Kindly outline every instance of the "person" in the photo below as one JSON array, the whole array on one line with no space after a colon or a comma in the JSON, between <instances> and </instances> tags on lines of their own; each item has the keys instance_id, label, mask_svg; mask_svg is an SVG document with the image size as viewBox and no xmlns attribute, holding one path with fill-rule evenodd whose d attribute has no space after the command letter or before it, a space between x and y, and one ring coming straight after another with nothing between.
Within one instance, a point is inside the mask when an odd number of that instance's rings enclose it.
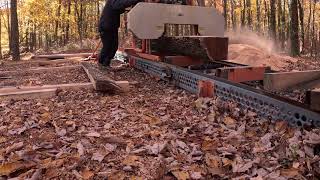
<instances>
[{"instance_id":1,"label":"person","mask_svg":"<svg viewBox=\"0 0 320 180\"><path fill-rule=\"evenodd\" d=\"M117 51L118 47L118 30L120 26L120 15L125 12L125 9L138 3L142 1L143 0L107 0L106 4L103 10L100 18L99 27L98 27L101 40L102 44L102 48L100 52L100 54L98 58L99 64L100 64L105 67L110 67L111 60L113 59Z\"/></svg>"}]
</instances>

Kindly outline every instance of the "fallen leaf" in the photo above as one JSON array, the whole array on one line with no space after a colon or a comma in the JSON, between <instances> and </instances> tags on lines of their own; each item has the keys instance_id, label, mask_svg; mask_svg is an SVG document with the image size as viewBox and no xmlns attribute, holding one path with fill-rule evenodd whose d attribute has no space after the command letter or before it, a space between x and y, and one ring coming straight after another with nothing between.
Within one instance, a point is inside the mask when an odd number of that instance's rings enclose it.
<instances>
[{"instance_id":1,"label":"fallen leaf","mask_svg":"<svg viewBox=\"0 0 320 180\"><path fill-rule=\"evenodd\" d=\"M176 144L179 145L177 146L184 150L188 150L189 148L186 143L182 142L184 141L176 140Z\"/></svg>"},{"instance_id":2,"label":"fallen leaf","mask_svg":"<svg viewBox=\"0 0 320 180\"><path fill-rule=\"evenodd\" d=\"M160 119L154 116L148 115L144 115L143 117L149 124L153 126L156 125L160 124L161 120L160 122Z\"/></svg>"},{"instance_id":3,"label":"fallen leaf","mask_svg":"<svg viewBox=\"0 0 320 180\"><path fill-rule=\"evenodd\" d=\"M109 123L107 123L104 125L104 129L108 130L109 129L113 126Z\"/></svg>"},{"instance_id":4,"label":"fallen leaf","mask_svg":"<svg viewBox=\"0 0 320 180\"><path fill-rule=\"evenodd\" d=\"M147 147L148 151L149 149L149 154L157 155L163 151L167 145L167 142L162 142L164 143L155 143L154 145L150 146Z\"/></svg>"},{"instance_id":5,"label":"fallen leaf","mask_svg":"<svg viewBox=\"0 0 320 180\"><path fill-rule=\"evenodd\" d=\"M87 180L93 177L94 175L94 173L88 169L85 169L81 174L81 175L83 178L83 179Z\"/></svg>"},{"instance_id":6,"label":"fallen leaf","mask_svg":"<svg viewBox=\"0 0 320 180\"><path fill-rule=\"evenodd\" d=\"M131 175L130 180L143 180L143 177L133 176L132 177Z\"/></svg>"},{"instance_id":7,"label":"fallen leaf","mask_svg":"<svg viewBox=\"0 0 320 180\"><path fill-rule=\"evenodd\" d=\"M86 134L86 136L91 137L100 137L101 135L97 132L88 132L90 133Z\"/></svg>"},{"instance_id":8,"label":"fallen leaf","mask_svg":"<svg viewBox=\"0 0 320 180\"><path fill-rule=\"evenodd\" d=\"M7 132L11 135L20 135L27 130L27 127L23 126L23 127L11 130L10 130Z\"/></svg>"},{"instance_id":9,"label":"fallen leaf","mask_svg":"<svg viewBox=\"0 0 320 180\"><path fill-rule=\"evenodd\" d=\"M56 134L61 137L65 136L67 132L66 129L64 129L56 128Z\"/></svg>"},{"instance_id":10,"label":"fallen leaf","mask_svg":"<svg viewBox=\"0 0 320 180\"><path fill-rule=\"evenodd\" d=\"M15 162L17 163L6 163L0 166L0 176L4 176L5 175L7 176L12 173L18 170L23 168L24 166L24 164L20 162Z\"/></svg>"},{"instance_id":11,"label":"fallen leaf","mask_svg":"<svg viewBox=\"0 0 320 180\"><path fill-rule=\"evenodd\" d=\"M205 137L204 141L202 143L201 147L203 151L210 151L216 149L218 147L218 143L217 141L212 139L208 137Z\"/></svg>"},{"instance_id":12,"label":"fallen leaf","mask_svg":"<svg viewBox=\"0 0 320 180\"><path fill-rule=\"evenodd\" d=\"M184 171L173 171L172 174L179 180L186 180L190 178L189 173Z\"/></svg>"},{"instance_id":13,"label":"fallen leaf","mask_svg":"<svg viewBox=\"0 0 320 180\"><path fill-rule=\"evenodd\" d=\"M15 143L12 145L6 148L6 154L8 154L12 152L17 151L23 148L24 147L24 143L22 142L18 142L20 143Z\"/></svg>"},{"instance_id":14,"label":"fallen leaf","mask_svg":"<svg viewBox=\"0 0 320 180\"><path fill-rule=\"evenodd\" d=\"M205 157L205 161L208 167L213 168L221 168L223 165L220 157L219 156L215 156L211 154L206 154Z\"/></svg>"},{"instance_id":15,"label":"fallen leaf","mask_svg":"<svg viewBox=\"0 0 320 180\"><path fill-rule=\"evenodd\" d=\"M99 161L97 162L102 162L106 155L106 153L100 152L97 152L93 153L93 154L91 159L94 160Z\"/></svg>"},{"instance_id":16,"label":"fallen leaf","mask_svg":"<svg viewBox=\"0 0 320 180\"><path fill-rule=\"evenodd\" d=\"M43 171L42 169L37 169L33 174L30 179L27 180L40 180L42 175Z\"/></svg>"},{"instance_id":17,"label":"fallen leaf","mask_svg":"<svg viewBox=\"0 0 320 180\"><path fill-rule=\"evenodd\" d=\"M0 165L0 176L5 176L3 175L7 176L19 170L26 169L28 169L34 166L35 166L35 164L26 162L14 162L10 163L7 163Z\"/></svg>"},{"instance_id":18,"label":"fallen leaf","mask_svg":"<svg viewBox=\"0 0 320 180\"><path fill-rule=\"evenodd\" d=\"M122 171L117 171L115 172L110 173L107 175L107 179L110 180L124 180L126 178L126 174Z\"/></svg>"},{"instance_id":19,"label":"fallen leaf","mask_svg":"<svg viewBox=\"0 0 320 180\"><path fill-rule=\"evenodd\" d=\"M214 112L210 113L207 117L208 121L214 122L216 119L216 114Z\"/></svg>"},{"instance_id":20,"label":"fallen leaf","mask_svg":"<svg viewBox=\"0 0 320 180\"><path fill-rule=\"evenodd\" d=\"M232 171L235 173L239 173L248 171L251 167L252 169L252 167L254 163L253 161L245 163L246 162L242 162L236 161L232 164Z\"/></svg>"},{"instance_id":21,"label":"fallen leaf","mask_svg":"<svg viewBox=\"0 0 320 180\"><path fill-rule=\"evenodd\" d=\"M294 168L289 168L291 169L281 169L280 172L281 176L284 176L290 178L294 178L295 176L299 176L300 174L298 169Z\"/></svg>"},{"instance_id":22,"label":"fallen leaf","mask_svg":"<svg viewBox=\"0 0 320 180\"><path fill-rule=\"evenodd\" d=\"M300 165L300 163L298 162L294 162L293 164L293 168L298 169Z\"/></svg>"},{"instance_id":23,"label":"fallen leaf","mask_svg":"<svg viewBox=\"0 0 320 180\"><path fill-rule=\"evenodd\" d=\"M85 152L85 151L84 147L81 143L80 141L77 145L78 153L80 156L83 156Z\"/></svg>"},{"instance_id":24,"label":"fallen leaf","mask_svg":"<svg viewBox=\"0 0 320 180\"><path fill-rule=\"evenodd\" d=\"M191 172L190 178L191 177L193 179L197 180L202 178L201 172Z\"/></svg>"},{"instance_id":25,"label":"fallen leaf","mask_svg":"<svg viewBox=\"0 0 320 180\"><path fill-rule=\"evenodd\" d=\"M60 167L65 163L65 159L61 159L53 160L50 158L49 158L42 160L42 164L41 162L43 168L58 168Z\"/></svg>"},{"instance_id":26,"label":"fallen leaf","mask_svg":"<svg viewBox=\"0 0 320 180\"><path fill-rule=\"evenodd\" d=\"M236 120L230 117L225 117L223 121L225 125L229 128L234 128L236 124Z\"/></svg>"},{"instance_id":27,"label":"fallen leaf","mask_svg":"<svg viewBox=\"0 0 320 180\"><path fill-rule=\"evenodd\" d=\"M117 146L118 145L112 144L107 143L104 147L107 152L110 153L116 150Z\"/></svg>"},{"instance_id":28,"label":"fallen leaf","mask_svg":"<svg viewBox=\"0 0 320 180\"><path fill-rule=\"evenodd\" d=\"M40 115L41 117L41 123L46 123L50 120L51 116L49 112L46 112Z\"/></svg>"},{"instance_id":29,"label":"fallen leaf","mask_svg":"<svg viewBox=\"0 0 320 180\"><path fill-rule=\"evenodd\" d=\"M140 157L138 156L132 155L127 156L124 160L123 163L123 164L129 166L138 166L138 164Z\"/></svg>"},{"instance_id":30,"label":"fallen leaf","mask_svg":"<svg viewBox=\"0 0 320 180\"><path fill-rule=\"evenodd\" d=\"M0 144L6 142L7 140L8 139L4 137L0 137Z\"/></svg>"}]
</instances>

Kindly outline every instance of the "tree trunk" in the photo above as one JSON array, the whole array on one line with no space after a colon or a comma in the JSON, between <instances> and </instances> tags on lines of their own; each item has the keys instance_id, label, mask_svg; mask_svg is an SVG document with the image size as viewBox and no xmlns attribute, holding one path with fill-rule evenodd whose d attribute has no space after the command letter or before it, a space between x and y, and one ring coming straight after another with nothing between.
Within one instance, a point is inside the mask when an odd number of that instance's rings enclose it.
<instances>
[{"instance_id":1,"label":"tree trunk","mask_svg":"<svg viewBox=\"0 0 320 180\"><path fill-rule=\"evenodd\" d=\"M76 23L77 21L78 32L80 41L80 45L81 47L83 46L82 42L83 38L83 24L82 20L83 22L82 17L83 14L82 9L83 11L82 6L82 1L80 1L80 12L78 6L78 1L75 1L74 8L75 6Z\"/></svg>"},{"instance_id":2,"label":"tree trunk","mask_svg":"<svg viewBox=\"0 0 320 180\"><path fill-rule=\"evenodd\" d=\"M270 27L269 29L271 38L275 40L276 38L276 7L275 9L276 0L270 0Z\"/></svg>"},{"instance_id":3,"label":"tree trunk","mask_svg":"<svg viewBox=\"0 0 320 180\"><path fill-rule=\"evenodd\" d=\"M243 8L241 12L241 26L244 27L245 27L245 21L246 7L246 0L243 0ZM241 1L241 0L240 1L240 5L242 8Z\"/></svg>"},{"instance_id":4,"label":"tree trunk","mask_svg":"<svg viewBox=\"0 0 320 180\"><path fill-rule=\"evenodd\" d=\"M227 22L228 16L227 8L228 4L227 5L228 1L226 0L224 0L224 7L223 5L224 13L225 27L226 30L228 26L228 20Z\"/></svg>"},{"instance_id":5,"label":"tree trunk","mask_svg":"<svg viewBox=\"0 0 320 180\"><path fill-rule=\"evenodd\" d=\"M311 52L311 42L310 35L310 31L311 27L310 29L311 23L312 9L312 5L313 4L309 3L309 13L308 22L306 28L307 28L306 33L307 31L306 39L307 37L306 44L308 44L304 46L308 46L309 51Z\"/></svg>"},{"instance_id":6,"label":"tree trunk","mask_svg":"<svg viewBox=\"0 0 320 180\"><path fill-rule=\"evenodd\" d=\"M70 37L69 38L70 30L70 23L71 7L71 0L68 0L68 8L67 12L68 16L67 17L66 27L65 38L64 44L65 44L69 43Z\"/></svg>"},{"instance_id":7,"label":"tree trunk","mask_svg":"<svg viewBox=\"0 0 320 180\"><path fill-rule=\"evenodd\" d=\"M286 37L285 33L287 28L286 25L286 0L284 0L283 9L281 17L281 24L282 28L281 39L280 38L281 44L281 49L283 49L284 51L285 47L285 42L286 38L285 35Z\"/></svg>"},{"instance_id":8,"label":"tree trunk","mask_svg":"<svg viewBox=\"0 0 320 180\"><path fill-rule=\"evenodd\" d=\"M295 57L300 55L299 47L299 27L298 10L298 0L291 0L290 10L291 20L290 26L291 33L290 31L291 49L291 56Z\"/></svg>"},{"instance_id":9,"label":"tree trunk","mask_svg":"<svg viewBox=\"0 0 320 180\"><path fill-rule=\"evenodd\" d=\"M10 55L12 50L11 37L11 30L10 17L10 13L9 2L8 0L6 5L7 5L6 9L7 7L7 25L8 37L9 49L9 53Z\"/></svg>"},{"instance_id":10,"label":"tree trunk","mask_svg":"<svg viewBox=\"0 0 320 180\"><path fill-rule=\"evenodd\" d=\"M61 6L62 0L59 0L58 5L57 13L56 14L56 18L57 18L55 22L55 27L54 36L54 40L58 46L59 43L57 42L59 41L58 38L59 40L58 36L59 22L61 20L59 20L61 13Z\"/></svg>"},{"instance_id":11,"label":"tree trunk","mask_svg":"<svg viewBox=\"0 0 320 180\"><path fill-rule=\"evenodd\" d=\"M2 11L0 11L0 59L2 59L2 18L1 20L2 15Z\"/></svg>"},{"instance_id":12,"label":"tree trunk","mask_svg":"<svg viewBox=\"0 0 320 180\"><path fill-rule=\"evenodd\" d=\"M261 21L260 23L261 19L261 13L260 8L261 10L260 5L260 0L256 0L256 4L257 18L257 28L256 28L259 33L261 29L260 25L261 27Z\"/></svg>"},{"instance_id":13,"label":"tree trunk","mask_svg":"<svg viewBox=\"0 0 320 180\"><path fill-rule=\"evenodd\" d=\"M25 40L25 44L26 50L28 53L30 49L29 48L29 29L30 21L28 21L25 34L26 39Z\"/></svg>"},{"instance_id":14,"label":"tree trunk","mask_svg":"<svg viewBox=\"0 0 320 180\"><path fill-rule=\"evenodd\" d=\"M304 24L304 14L303 3L302 5L303 1L302 0L298 0L299 16L300 21L301 35L302 49L301 53L302 51L302 54L304 54L305 48L305 39Z\"/></svg>"},{"instance_id":15,"label":"tree trunk","mask_svg":"<svg viewBox=\"0 0 320 180\"><path fill-rule=\"evenodd\" d=\"M250 29L252 29L252 17L251 4L251 0L246 0L246 4L247 8L246 6L247 12L246 11L247 16L247 23Z\"/></svg>"},{"instance_id":16,"label":"tree trunk","mask_svg":"<svg viewBox=\"0 0 320 180\"><path fill-rule=\"evenodd\" d=\"M312 29L312 52L314 52L314 57L316 57L317 53L316 39L315 24L315 18L316 4L316 0L314 0L313 7L313 9L312 18L313 16L312 20L313 18Z\"/></svg>"},{"instance_id":17,"label":"tree trunk","mask_svg":"<svg viewBox=\"0 0 320 180\"><path fill-rule=\"evenodd\" d=\"M17 61L20 60L19 42L19 33L18 24L17 7L17 0L11 0L11 7L10 5L11 11L11 32L12 56L13 60Z\"/></svg>"},{"instance_id":18,"label":"tree trunk","mask_svg":"<svg viewBox=\"0 0 320 180\"><path fill-rule=\"evenodd\" d=\"M264 0L265 13L264 20L264 26L265 30L266 28L269 24L269 19L270 15L269 14L269 10L268 5L266 0Z\"/></svg>"},{"instance_id":19,"label":"tree trunk","mask_svg":"<svg viewBox=\"0 0 320 180\"><path fill-rule=\"evenodd\" d=\"M236 30L238 28L236 27L237 25L235 13L234 10L235 12L235 0L231 0L231 12L232 26L233 30Z\"/></svg>"}]
</instances>

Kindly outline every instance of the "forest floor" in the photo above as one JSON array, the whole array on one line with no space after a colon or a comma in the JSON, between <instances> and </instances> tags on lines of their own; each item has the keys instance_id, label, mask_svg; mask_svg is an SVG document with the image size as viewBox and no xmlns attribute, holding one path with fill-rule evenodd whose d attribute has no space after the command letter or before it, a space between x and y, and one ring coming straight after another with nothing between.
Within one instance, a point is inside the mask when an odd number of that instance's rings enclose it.
<instances>
[{"instance_id":1,"label":"forest floor","mask_svg":"<svg viewBox=\"0 0 320 180\"><path fill-rule=\"evenodd\" d=\"M317 179L320 175L320 129L303 129L291 127L284 121L271 121L259 118L256 114L247 110L238 108L236 104L229 102L223 102L218 99L206 98L200 98L140 71L128 68L118 72L110 72L110 76L117 80L135 81L139 82L131 88L130 92L110 95L98 93L93 90L83 89L72 91L60 90L54 97L29 100L0 100L0 176L5 178L38 179L112 179L116 180L127 179L164 179L168 180L205 179L250 179L254 180L267 179ZM29 69L43 67L79 65L77 61L64 62L60 64L40 64L33 61L25 61L19 65L9 63L5 63L0 66L1 70L11 71L18 70L20 74L7 74L13 78L3 81L10 85L15 79L16 85L43 85L48 84L78 82L88 82L84 72L79 69L67 72L46 72L42 75L35 73L24 74Z\"/></svg>"}]
</instances>

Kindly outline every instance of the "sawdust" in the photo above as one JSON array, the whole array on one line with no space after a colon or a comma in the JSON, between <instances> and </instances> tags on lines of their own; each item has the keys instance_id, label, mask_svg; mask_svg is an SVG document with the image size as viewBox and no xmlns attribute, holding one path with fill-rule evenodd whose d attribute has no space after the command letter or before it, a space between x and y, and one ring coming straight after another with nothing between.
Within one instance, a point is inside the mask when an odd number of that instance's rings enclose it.
<instances>
[{"instance_id":1,"label":"sawdust","mask_svg":"<svg viewBox=\"0 0 320 180\"><path fill-rule=\"evenodd\" d=\"M268 39L264 37L259 35L256 33L246 29L242 29L235 32L227 32L226 35L229 39L229 58L228 56L229 61L253 66L270 66L273 70L280 71L285 71L289 65L293 63L297 63L297 59L290 57L286 55L280 54L279 50L272 39Z\"/></svg>"},{"instance_id":2,"label":"sawdust","mask_svg":"<svg viewBox=\"0 0 320 180\"><path fill-rule=\"evenodd\" d=\"M232 44L230 45L229 46L229 54L228 59L231 59L228 61L254 66L270 66L272 70L280 71L284 71L288 67L290 63L295 63L298 61L294 58L287 56L269 53L263 50L258 48L251 45L243 44Z\"/></svg>"}]
</instances>

